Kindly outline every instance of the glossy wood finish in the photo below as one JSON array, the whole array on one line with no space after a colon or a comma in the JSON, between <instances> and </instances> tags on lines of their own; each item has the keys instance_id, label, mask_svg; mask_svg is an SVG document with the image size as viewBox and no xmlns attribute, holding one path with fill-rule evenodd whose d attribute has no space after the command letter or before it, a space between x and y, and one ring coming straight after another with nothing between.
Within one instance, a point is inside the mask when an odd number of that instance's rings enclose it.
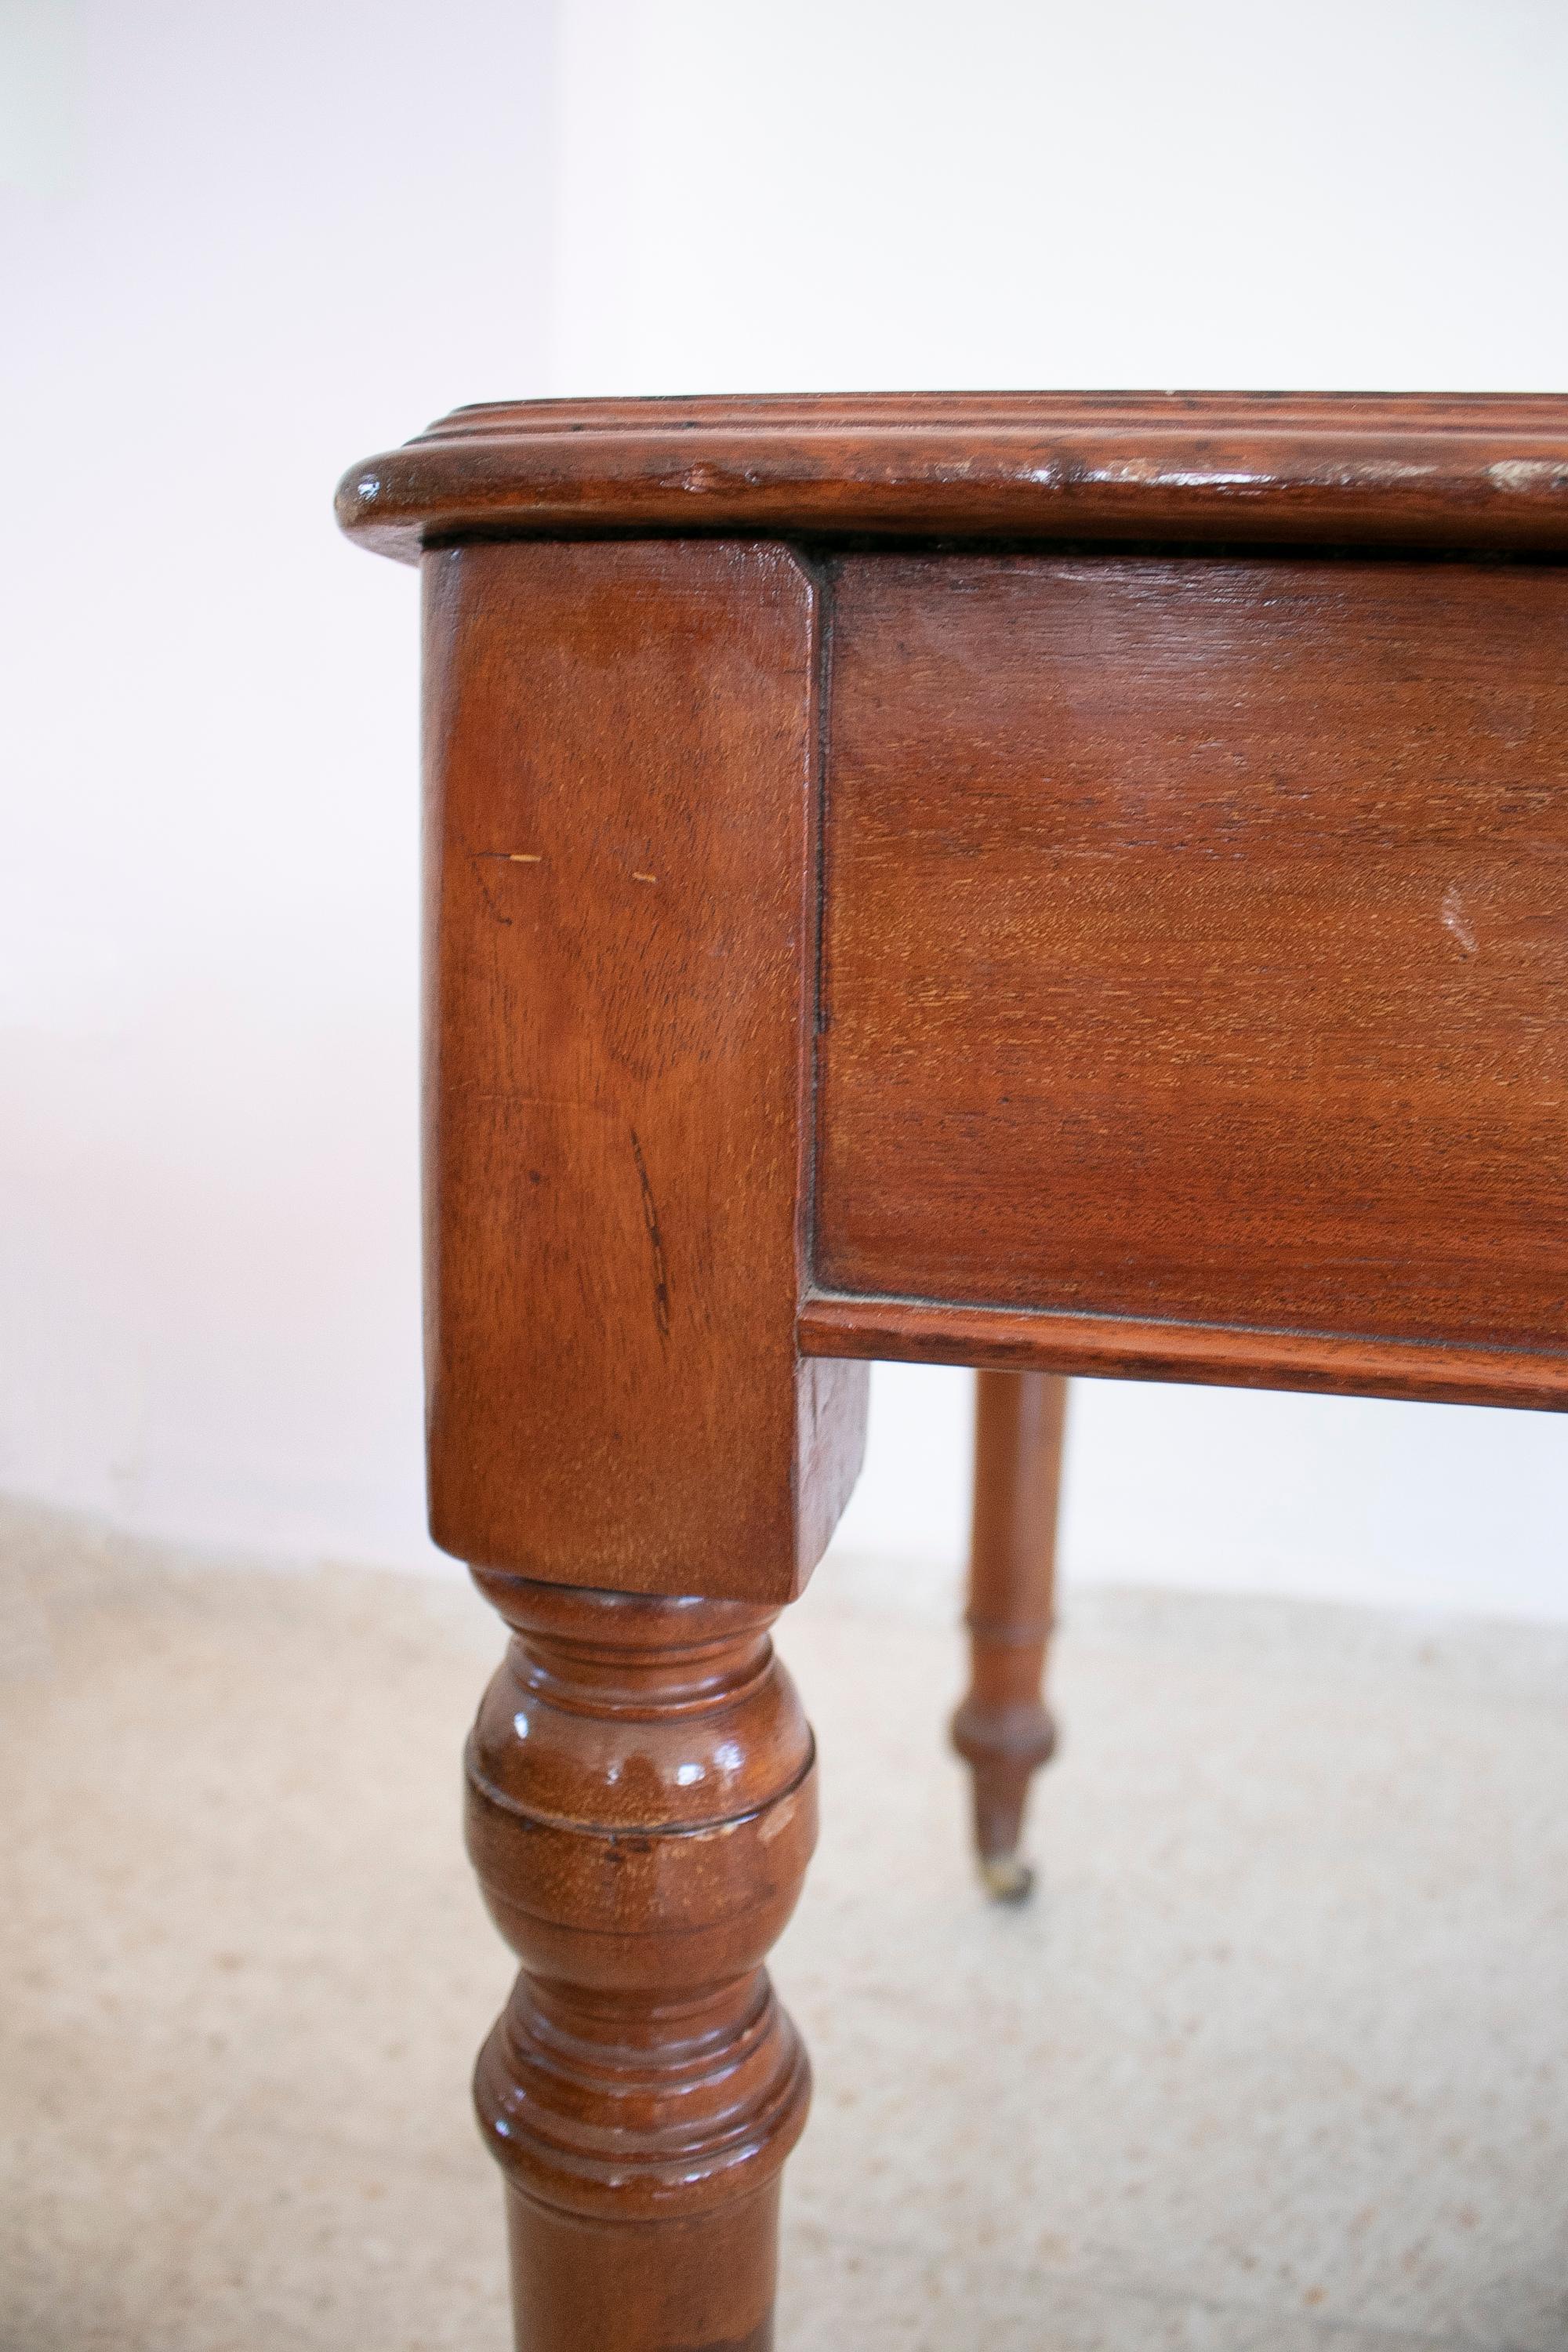
<instances>
[{"instance_id":1,"label":"glossy wood finish","mask_svg":"<svg viewBox=\"0 0 1568 2352\"><path fill-rule=\"evenodd\" d=\"M427 964L426 1235L430 1509L436 1541L470 1563L623 1591L684 1589L781 1602L816 1564L857 1472L863 1441L864 1371L796 1356L815 913L813 582L783 548L651 543L471 546L440 551L426 562Z\"/></svg>"},{"instance_id":2,"label":"glossy wood finish","mask_svg":"<svg viewBox=\"0 0 1568 2352\"><path fill-rule=\"evenodd\" d=\"M815 1267L824 1290L1104 1318L1119 1341L1128 1320L1401 1347L1400 1385L1420 1394L1449 1349L1528 1355L1536 1381L1568 1394L1568 570L1529 565L1217 558L882 555L848 558L834 575Z\"/></svg>"},{"instance_id":3,"label":"glossy wood finish","mask_svg":"<svg viewBox=\"0 0 1568 2352\"><path fill-rule=\"evenodd\" d=\"M481 2124L507 2179L520 2352L768 2352L772 2332L778 2172L804 2124L810 2080L804 2051L761 1966L795 1905L816 1837L814 1745L799 1703L767 1637L773 1612L745 1603L588 1593L480 1571L477 1580L513 1629L512 1645L482 1705L468 1752L468 1845L491 1914L522 1965L511 2000L480 2058L475 2087Z\"/></svg>"},{"instance_id":4,"label":"glossy wood finish","mask_svg":"<svg viewBox=\"0 0 1568 2352\"><path fill-rule=\"evenodd\" d=\"M1054 1609L1056 1554L1067 1382L1047 1375L983 1371L977 1377L975 1468L967 1622L971 1644L971 1683L952 1724L954 1745L972 1768L976 1844L985 1885L998 1900L1022 1901L1032 1888L1032 1874L1018 1851L1031 1779L1056 1749L1058 1730L1043 1693Z\"/></svg>"},{"instance_id":5,"label":"glossy wood finish","mask_svg":"<svg viewBox=\"0 0 1568 2352\"><path fill-rule=\"evenodd\" d=\"M867 1355L1545 1404L1568 1395L1563 1156L1565 573L1540 557L1568 553L1568 401L1144 394L511 404L463 413L344 481L344 527L426 570L428 840L426 1301L432 1522L515 1629L469 1748L469 1847L521 1975L479 2069L480 2117L509 2182L521 2352L762 2352L769 2339L778 2170L805 2112L805 2061L762 1969L798 1891L813 1836L811 1738L766 1636L825 1545L861 1451ZM1052 1391L1014 1382L997 1413L983 1578L1006 1627L1043 1551ZM985 1602L970 1724L979 1761L1022 1775L1045 1741L1036 1667L1046 1609L998 1643Z\"/></svg>"},{"instance_id":6,"label":"glossy wood finish","mask_svg":"<svg viewBox=\"0 0 1568 2352\"><path fill-rule=\"evenodd\" d=\"M1322 541L1342 544L1568 548L1568 437L1563 400L1550 396L1110 393L1098 394L908 394L502 403L458 410L409 444L350 469L339 489L339 520L365 544L408 561L441 540L477 535L722 532L804 538L879 537Z\"/></svg>"},{"instance_id":7,"label":"glossy wood finish","mask_svg":"<svg viewBox=\"0 0 1568 2352\"><path fill-rule=\"evenodd\" d=\"M816 908L816 585L781 547L647 543L452 547L426 560L426 1276L431 1522L437 1542L467 1559L516 1634L469 1745L468 1842L489 1904L523 1968L478 2074L479 2114L507 2178L520 2352L765 2352L771 2335L778 2170L805 2118L807 2066L761 1967L797 1895L815 1830L811 1736L766 1637L773 1612L811 1572L859 1465L865 1370L801 1360L795 1336L802 1285Z\"/></svg>"},{"instance_id":8,"label":"glossy wood finish","mask_svg":"<svg viewBox=\"0 0 1568 2352\"><path fill-rule=\"evenodd\" d=\"M839 1295L809 1288L803 1298L798 1332L803 1351L826 1358L915 1362L1399 1399L1404 1398L1542 1410L1564 1410L1562 1368L1551 1359L1503 1349L1479 1349L1268 1332L909 1299Z\"/></svg>"}]
</instances>

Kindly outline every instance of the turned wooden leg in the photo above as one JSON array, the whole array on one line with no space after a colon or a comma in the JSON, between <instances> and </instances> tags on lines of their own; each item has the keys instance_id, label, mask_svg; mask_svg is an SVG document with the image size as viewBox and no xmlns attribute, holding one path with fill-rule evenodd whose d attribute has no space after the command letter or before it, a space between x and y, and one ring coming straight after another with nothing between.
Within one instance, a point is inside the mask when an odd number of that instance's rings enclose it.
<instances>
[{"instance_id":1,"label":"turned wooden leg","mask_svg":"<svg viewBox=\"0 0 1568 2352\"><path fill-rule=\"evenodd\" d=\"M654 1598L546 1586L505 1574L478 1573L477 1581L514 1631L508 1655L484 1698L468 1754L468 1843L491 1913L522 1965L510 2000L480 2057L475 2089L481 2125L507 2181L519 2352L765 2352L771 2347L779 2172L805 2119L810 2078L804 2051L761 1963L795 1904L816 1834L814 1748L808 1724L767 1634L777 1610L744 1602Z\"/></svg>"},{"instance_id":2,"label":"turned wooden leg","mask_svg":"<svg viewBox=\"0 0 1568 2352\"><path fill-rule=\"evenodd\" d=\"M426 556L426 1358L431 1532L476 1578L514 1632L469 1745L468 1840L486 1897L522 1969L478 2070L479 2112L507 2182L520 2352L763 2352L770 2343L779 2170L805 2118L808 2069L761 1965L795 1901L814 1837L812 1738L767 1637L774 1613L804 1588L853 1486L864 1440L865 1368L800 1358L798 1327L811 1132L819 583L786 547L770 542L493 541L432 549Z\"/></svg>"},{"instance_id":3,"label":"turned wooden leg","mask_svg":"<svg viewBox=\"0 0 1568 2352\"><path fill-rule=\"evenodd\" d=\"M952 1724L954 1745L973 1769L975 1833L983 1877L998 1900L1026 1898L1034 1880L1018 1852L1030 1778L1055 1750L1057 1729L1042 1694L1053 1612L1056 1539L1067 1383L1054 1375L983 1370L977 1376L975 1479L967 1622L971 1638L971 1685Z\"/></svg>"}]
</instances>

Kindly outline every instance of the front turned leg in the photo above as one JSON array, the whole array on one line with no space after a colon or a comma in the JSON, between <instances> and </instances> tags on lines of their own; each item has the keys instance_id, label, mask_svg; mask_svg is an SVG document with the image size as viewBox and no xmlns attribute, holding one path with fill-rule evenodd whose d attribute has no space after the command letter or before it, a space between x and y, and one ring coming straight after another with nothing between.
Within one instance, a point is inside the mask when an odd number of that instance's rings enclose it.
<instances>
[{"instance_id":1,"label":"front turned leg","mask_svg":"<svg viewBox=\"0 0 1568 2352\"><path fill-rule=\"evenodd\" d=\"M491 1914L522 1964L513 1992L479 2061L475 2093L482 2127L507 2180L518 2352L770 2352L780 2169L804 2125L810 2084L805 2053L761 1964L795 1906L816 1837L814 1743L797 1697L768 1637L775 1610L742 1602L655 1598L551 1586L482 1571L476 1580L514 1631L508 1655L484 1698L468 1753L468 1843Z\"/></svg>"},{"instance_id":2,"label":"front turned leg","mask_svg":"<svg viewBox=\"0 0 1568 2352\"><path fill-rule=\"evenodd\" d=\"M1043 1690L1054 1603L1056 1542L1067 1382L1055 1375L982 1370L977 1376L975 1477L968 1614L972 1664L970 1689L952 1720L953 1742L973 1770L975 1833L983 1876L991 1894L1001 1901L1022 1901L1031 1891L1034 1876L1018 1852L1028 1789L1034 1773L1054 1752L1058 1734Z\"/></svg>"}]
</instances>

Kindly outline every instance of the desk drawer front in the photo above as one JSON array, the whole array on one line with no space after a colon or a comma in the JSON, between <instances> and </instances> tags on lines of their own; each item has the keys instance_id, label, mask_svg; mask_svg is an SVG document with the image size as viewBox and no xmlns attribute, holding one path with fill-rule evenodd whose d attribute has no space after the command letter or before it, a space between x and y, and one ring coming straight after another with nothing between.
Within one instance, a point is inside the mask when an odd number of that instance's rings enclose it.
<instances>
[{"instance_id":1,"label":"desk drawer front","mask_svg":"<svg viewBox=\"0 0 1568 2352\"><path fill-rule=\"evenodd\" d=\"M815 1273L824 1289L1083 1316L1568 1356L1568 572L1548 565L1266 558L887 554L845 558L832 572Z\"/></svg>"}]
</instances>

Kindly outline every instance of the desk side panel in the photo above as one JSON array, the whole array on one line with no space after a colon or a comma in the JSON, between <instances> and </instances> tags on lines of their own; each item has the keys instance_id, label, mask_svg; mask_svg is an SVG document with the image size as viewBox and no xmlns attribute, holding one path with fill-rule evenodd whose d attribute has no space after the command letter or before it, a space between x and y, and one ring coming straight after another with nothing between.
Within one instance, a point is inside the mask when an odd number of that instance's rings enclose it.
<instances>
[{"instance_id":1,"label":"desk side panel","mask_svg":"<svg viewBox=\"0 0 1568 2352\"><path fill-rule=\"evenodd\" d=\"M807 1313L847 1347L881 1320L885 1352L942 1353L942 1334L1005 1312L1038 1363L1092 1353L1180 1377L1234 1377L1405 1394L1563 1391L1568 1371L1568 572L1549 565L1404 561L950 554L847 558L834 576L826 832L827 908L820 1011L816 1280L846 1304ZM1520 1382L1487 1373L1498 1351L1524 1356ZM1464 1386L1444 1389L1443 1352L1465 1356ZM896 1313L854 1307L865 1297L918 1302Z\"/></svg>"}]
</instances>

